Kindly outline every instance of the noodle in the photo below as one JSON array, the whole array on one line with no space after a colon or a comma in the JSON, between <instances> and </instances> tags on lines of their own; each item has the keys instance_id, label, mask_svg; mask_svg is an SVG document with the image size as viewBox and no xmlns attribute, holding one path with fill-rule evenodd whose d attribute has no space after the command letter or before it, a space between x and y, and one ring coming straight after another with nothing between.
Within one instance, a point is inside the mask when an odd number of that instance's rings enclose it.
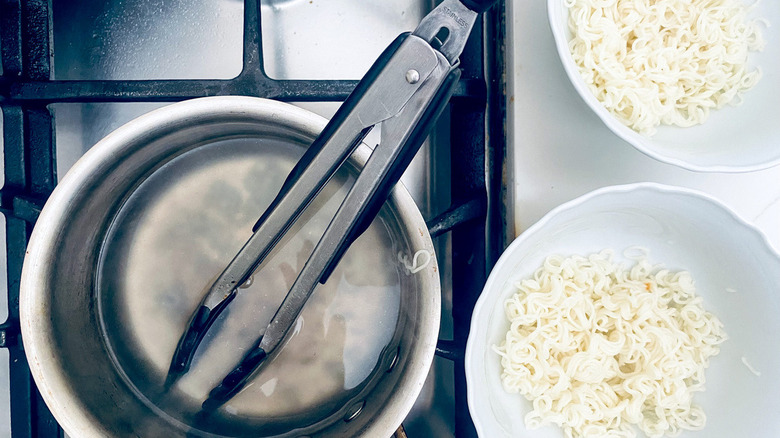
<instances>
[{"instance_id":1,"label":"noodle","mask_svg":"<svg viewBox=\"0 0 780 438\"><path fill-rule=\"evenodd\" d=\"M746 357L743 356L741 359L742 362L749 371L756 376L759 377L761 376L761 372L756 370L748 361Z\"/></svg>"},{"instance_id":2,"label":"noodle","mask_svg":"<svg viewBox=\"0 0 780 438\"><path fill-rule=\"evenodd\" d=\"M409 274L414 274L426 268L430 263L432 258L432 254L428 250L421 249L416 252L410 261L408 256L399 251L398 255L398 259L405 267ZM421 256L425 260L422 262L419 260Z\"/></svg>"},{"instance_id":3,"label":"noodle","mask_svg":"<svg viewBox=\"0 0 780 438\"><path fill-rule=\"evenodd\" d=\"M726 337L721 321L702 308L702 298L696 295L693 282L688 272L674 272L650 264L644 257L628 270L612 261L612 252L607 250L585 257L549 256L532 277L514 283L515 293L505 303L505 310L510 326L504 340L493 349L501 356L502 371L501 380L506 391L523 395L532 402L533 410L525 416L526 427L533 429L548 424L558 424L568 437L636 437L635 424L649 437L673 436L684 430L697 430L704 427L706 417L701 408L692 403L693 394L704 389L704 371Z\"/></svg>"},{"instance_id":4,"label":"noodle","mask_svg":"<svg viewBox=\"0 0 780 438\"><path fill-rule=\"evenodd\" d=\"M748 8L739 0L565 0L569 11L568 25L573 37L568 45L580 74L591 91L618 120L640 133L652 135L659 124L687 127L705 122L710 110L741 102L741 94L755 85L761 77L760 70L747 70L746 63L748 52L762 50L765 44L759 28L764 20L747 20Z\"/></svg>"}]
</instances>

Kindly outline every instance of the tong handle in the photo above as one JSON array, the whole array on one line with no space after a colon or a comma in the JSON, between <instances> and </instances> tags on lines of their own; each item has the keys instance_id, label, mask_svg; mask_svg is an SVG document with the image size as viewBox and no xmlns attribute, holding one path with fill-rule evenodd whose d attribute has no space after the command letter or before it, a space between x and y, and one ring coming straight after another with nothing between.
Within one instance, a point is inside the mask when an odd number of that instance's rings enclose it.
<instances>
[{"instance_id":1,"label":"tong handle","mask_svg":"<svg viewBox=\"0 0 780 438\"><path fill-rule=\"evenodd\" d=\"M372 86L384 68L410 33L408 32L400 35L384 50L330 120L319 136L313 141L288 175L279 192L272 202L252 228L252 233L256 232L267 219L270 214L275 210L303 173L311 164L326 145L332 140L334 136L347 119L353 117L353 113L368 89ZM373 126L373 125L363 128L350 146L350 151L354 151L357 145L362 141Z\"/></svg>"},{"instance_id":2,"label":"tong handle","mask_svg":"<svg viewBox=\"0 0 780 438\"><path fill-rule=\"evenodd\" d=\"M421 83L413 99L408 102L398 114L382 122L381 142L374 150L319 241L265 331L260 346L269 354L280 344L298 317L305 303L317 285L330 275L351 242L365 229L381 207L390 191L401 175L446 105L460 74L441 53L435 51L421 38L412 35L402 49L404 53L436 60L437 65L431 72L427 80ZM402 75L405 69L391 69Z\"/></svg>"},{"instance_id":3,"label":"tong handle","mask_svg":"<svg viewBox=\"0 0 780 438\"><path fill-rule=\"evenodd\" d=\"M355 220L355 225L345 237L337 248L332 259L323 272L319 281L323 285L333 272L348 248L368 227L373 221L389 196L391 191L402 175L448 104L461 75L461 70L453 69L446 77L439 89L421 116L420 120L404 143L400 147L401 151L398 158L390 164L387 175L380 181L375 193L364 207Z\"/></svg>"}]
</instances>

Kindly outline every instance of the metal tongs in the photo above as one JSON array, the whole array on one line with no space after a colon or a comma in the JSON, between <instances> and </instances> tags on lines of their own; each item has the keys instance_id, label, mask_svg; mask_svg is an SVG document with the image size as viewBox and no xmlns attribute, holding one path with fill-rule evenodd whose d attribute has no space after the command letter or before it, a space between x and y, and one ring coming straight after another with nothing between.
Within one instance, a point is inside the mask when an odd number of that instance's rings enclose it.
<instances>
[{"instance_id":1,"label":"metal tongs","mask_svg":"<svg viewBox=\"0 0 780 438\"><path fill-rule=\"evenodd\" d=\"M304 305L318 282L325 283L347 248L370 224L447 104L460 77L459 58L478 15L490 7L494 1L446 0L425 17L414 32L402 34L384 51L290 173L275 199L253 227L253 234L213 284L193 315L176 348L166 381L166 388L188 371L194 354L206 333L220 314L235 297L238 289L251 275L302 212L373 127L381 123L381 139L269 324L260 334L256 344L211 393L203 405L204 410L215 409L237 394L266 358L279 346L298 317Z\"/></svg>"}]
</instances>

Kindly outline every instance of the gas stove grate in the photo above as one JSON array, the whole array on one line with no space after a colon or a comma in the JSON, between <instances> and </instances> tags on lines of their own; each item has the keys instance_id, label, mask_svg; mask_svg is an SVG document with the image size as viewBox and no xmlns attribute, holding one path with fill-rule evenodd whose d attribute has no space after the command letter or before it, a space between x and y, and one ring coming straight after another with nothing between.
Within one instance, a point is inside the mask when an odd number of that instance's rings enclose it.
<instances>
[{"instance_id":1,"label":"gas stove grate","mask_svg":"<svg viewBox=\"0 0 780 438\"><path fill-rule=\"evenodd\" d=\"M172 102L211 95L248 95L288 101L342 101L354 87L357 81L341 80L277 80L269 78L264 71L261 38L259 0L245 0L244 13L243 70L236 78L227 80L51 80L52 51L51 0L1 0L0 5L0 31L3 69L0 81L0 105L3 115L4 164L5 182L0 192L0 210L5 217L8 284L8 318L0 327L0 346L9 350L10 368L11 425L13 438L55 437L64 435L45 405L30 374L19 333L19 281L27 242L40 210L57 183L54 120L48 104L66 102L84 103L105 102ZM436 354L455 361L455 437L476 437L467 408L463 354L473 307L498 253L504 246L503 160L505 144L503 78L504 1L500 1L475 28L461 59L462 77L450 105L451 134L451 194L453 207L428 222L433 235L451 232L454 336L452 340L440 340Z\"/></svg>"}]
</instances>

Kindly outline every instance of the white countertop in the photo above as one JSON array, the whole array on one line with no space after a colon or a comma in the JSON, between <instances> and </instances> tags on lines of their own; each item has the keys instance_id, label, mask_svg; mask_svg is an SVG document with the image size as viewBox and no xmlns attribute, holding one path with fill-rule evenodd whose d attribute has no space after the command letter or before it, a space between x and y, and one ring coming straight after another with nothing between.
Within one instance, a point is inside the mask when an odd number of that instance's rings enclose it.
<instances>
[{"instance_id":1,"label":"white countertop","mask_svg":"<svg viewBox=\"0 0 780 438\"><path fill-rule=\"evenodd\" d=\"M722 201L765 233L776 250L780 250L780 166L766 170L739 174L697 173L659 162L641 153L612 133L588 107L568 80L557 54L547 18L547 2L542 0L509 0L507 8L507 90L508 168L510 175L508 224L516 236L556 206L597 188L610 185L647 181L687 187L705 192Z\"/></svg>"}]
</instances>

